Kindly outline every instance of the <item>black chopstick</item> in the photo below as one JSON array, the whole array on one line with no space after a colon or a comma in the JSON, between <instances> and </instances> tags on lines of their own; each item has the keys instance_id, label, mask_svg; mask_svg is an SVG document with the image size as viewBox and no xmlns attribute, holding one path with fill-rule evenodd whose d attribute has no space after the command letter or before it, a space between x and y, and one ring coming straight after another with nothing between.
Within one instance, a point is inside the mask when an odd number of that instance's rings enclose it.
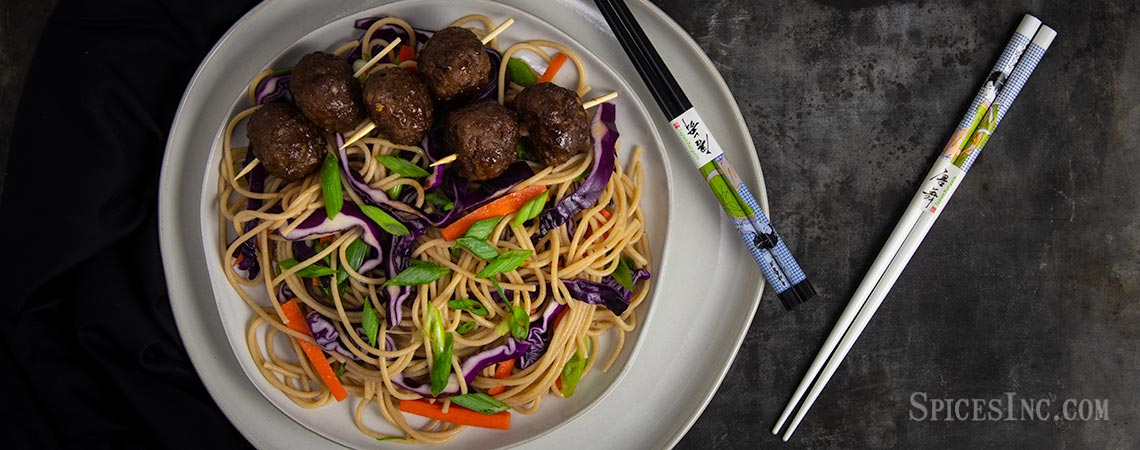
<instances>
[{"instance_id":1,"label":"black chopstick","mask_svg":"<svg viewBox=\"0 0 1140 450\"><path fill-rule=\"evenodd\" d=\"M594 0L599 9L673 128L687 148L706 181L728 184L734 190L730 195L718 194L717 199L740 233L745 244L786 308L790 309L815 295L815 291L786 246L775 231L747 187L740 179L680 86L628 8L622 0Z\"/></svg>"}]
</instances>

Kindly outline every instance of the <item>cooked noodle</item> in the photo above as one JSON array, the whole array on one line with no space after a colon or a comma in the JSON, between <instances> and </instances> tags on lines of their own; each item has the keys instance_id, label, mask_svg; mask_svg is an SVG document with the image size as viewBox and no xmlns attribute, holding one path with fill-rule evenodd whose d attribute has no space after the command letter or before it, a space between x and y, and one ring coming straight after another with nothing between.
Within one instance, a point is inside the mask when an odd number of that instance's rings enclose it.
<instances>
[{"instance_id":1,"label":"cooked noodle","mask_svg":"<svg viewBox=\"0 0 1140 450\"><path fill-rule=\"evenodd\" d=\"M424 320L430 307L440 310L445 330L454 333L453 371L457 373L461 394L502 385L507 389L494 397L522 413L533 413L548 394L563 396L556 384L565 364L577 353L589 354L582 378L596 367L604 371L614 364L629 332L637 325L637 308L648 296L649 283L640 283L634 290L629 308L619 317L605 308L574 300L561 280L580 278L596 281L614 272L622 256L631 259L637 267L649 267L651 262L640 202L644 169L639 158L641 148L634 148L624 167L620 162L597 203L544 236L537 236L538 223L527 226L513 225L514 212L502 218L488 241L498 250L533 249L533 255L516 270L501 274L500 284L508 293L510 305L494 300L491 280L474 276L486 263L469 252L455 252L434 226L414 241L411 257L451 269L450 273L429 284L419 286L406 304L402 322L391 329L383 322L374 348L358 331L365 301L386 321L386 307L378 291L386 280L381 267L360 274L347 265L346 247L362 234L358 228L332 234L329 245L295 267L275 273L273 262L295 257L292 242L282 236L324 205L318 173L289 184L269 175L262 193L250 191L246 177L235 179L249 148L232 145L234 131L260 106L254 106L236 113L225 128L219 180L219 233L228 244L219 249L227 279L255 314L246 331L246 342L254 362L264 379L301 408L319 408L335 401L302 351L297 339L314 342L310 337L292 330L283 323L281 307L276 301L259 302L257 290L274 300L280 283L285 283L305 309L319 313L334 323L341 344L360 361L327 351L330 363L345 365L340 379L354 404L352 418L362 433L375 438L389 438L393 430L375 430L363 420L366 409L374 407L396 431L395 436L412 442L441 443L453 438L464 427L439 421L410 425L399 409L399 401L422 398L392 383L391 375L401 373L407 378L424 379L430 372L432 355L424 336ZM505 379L492 379L493 366L487 368L468 387L459 368L462 359L503 342L496 328L517 304L537 318L552 301L568 306L541 359ZM376 156L401 154L415 164L425 166L426 152L420 147L396 145L373 134L347 148L351 168L372 188L388 190L399 184L415 193L408 203L425 208L425 190L419 180L399 176L377 161ZM577 177L591 169L591 154L581 152L557 167L543 167L513 189L519 190L531 185L547 185L553 204L574 191ZM512 88L504 84L507 58L518 52L531 52L549 61L545 48L552 48L567 55L577 69L577 92L581 95L589 90L584 64L568 47L550 41L525 41L506 48L499 74L499 102ZM330 269L344 267L349 279L345 289L330 289L331 300L308 286L310 280L297 277L297 272L327 257ZM254 238L262 271L250 281L232 265L242 243ZM489 313L484 317L447 307L448 300L465 298L477 300ZM416 35L405 21L389 17L377 22L365 32L366 43L382 23L393 23ZM493 24L486 16L465 16L456 23L482 25L484 34ZM366 204L350 186L344 185L345 203ZM599 362L600 337L607 335L612 353ZM251 82L250 101L254 99L253 87L272 72L264 71ZM338 54L352 50L358 45L351 42L336 47ZM454 331L467 321L475 327L462 335ZM246 209L249 198L263 201L256 210ZM384 348L387 335L392 337L397 348Z\"/></svg>"}]
</instances>

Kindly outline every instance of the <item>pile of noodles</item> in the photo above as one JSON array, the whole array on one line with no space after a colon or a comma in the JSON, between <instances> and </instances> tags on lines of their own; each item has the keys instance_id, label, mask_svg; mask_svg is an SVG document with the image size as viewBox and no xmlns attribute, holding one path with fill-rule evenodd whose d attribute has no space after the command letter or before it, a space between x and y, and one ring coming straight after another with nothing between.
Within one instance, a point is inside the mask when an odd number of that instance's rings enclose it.
<instances>
[{"instance_id":1,"label":"pile of noodles","mask_svg":"<svg viewBox=\"0 0 1140 450\"><path fill-rule=\"evenodd\" d=\"M513 212L500 221L487 241L498 250L530 249L534 254L516 270L501 274L497 280L509 298L502 302L490 280L474 276L487 263L466 251L452 251L453 242L442 239L438 228L430 227L414 241L410 257L452 270L434 282L412 288L415 295L404 304L403 321L389 328L383 294L384 273L379 267L359 274L346 264L346 246L362 234L357 227L324 238L328 246L312 257L334 268L345 267L349 279L343 289L330 289L331 299L295 273L305 265L283 270L274 262L292 258L306 260L294 253L294 243L282 237L324 205L319 174L289 184L270 175L259 189L250 189L249 177L234 178L247 161L247 148L233 145L234 131L258 106L236 113L225 130L219 181L220 234L226 243L220 252L228 281L256 314L247 326L247 343L252 358L265 379L300 407L319 408L335 401L302 352L297 340L314 340L285 326L278 302L258 303L253 292L263 291L271 300L288 291L308 313L314 311L335 325L342 352L326 352L330 362L345 369L339 377L354 404L354 421L362 433L380 439L395 437L414 442L441 443L455 436L464 427L435 420L413 427L399 410L399 401L423 398L391 381L396 374L410 380L426 380L432 364L424 329L428 308L439 309L446 330L454 334L453 370L458 372L463 358L503 343L504 337L495 330L516 304L523 307L535 321L553 301L567 306L540 360L504 379L491 378L494 366L486 368L469 386L458 376L461 394L504 385L505 389L494 397L525 415L537 410L547 395L563 396L556 384L565 364L576 354L588 355L583 380L596 366L605 372L615 361L628 333L637 325L637 310L649 292L648 281L634 287L629 308L619 316L606 308L573 299L562 280L584 279L596 282L613 273L623 257L641 269L651 265L640 202L643 170L637 147L624 165L619 161L598 202L544 236L538 236L538 224L512 225ZM350 169L372 188L387 190L402 184L407 203L430 211L421 182L392 173L375 159L379 155L399 155L423 167L427 156L421 147L396 145L380 137L365 137L347 149ZM534 166L535 174L514 187L515 191L535 184L548 186L551 206L576 190L576 178L590 170L592 155L581 152L557 167ZM575 52L553 41L524 41L505 48L498 78L498 101L510 100L522 87L505 82L506 60L520 51L549 62L548 48L567 55L578 71L576 90L580 96L589 91L585 69ZM370 39L377 27L394 24L406 30L414 42L415 31L405 21L390 17L374 22L360 39L336 48L337 55L355 51L366 41L361 58L388 42ZM370 302L383 320L375 346L370 345L360 328L363 302ZM260 270L254 275L236 268L242 245L253 245ZM447 307L448 300L477 299L489 313L483 317ZM371 429L362 419L367 408L375 408L397 431ZM468 16L455 21L454 26L476 23L475 33L486 33L494 24L484 16ZM599 337L606 335L613 352L599 362ZM354 190L345 185L345 203L367 204ZM251 82L250 103L256 103L254 88L273 72L267 71ZM474 327L462 335L454 331L463 323L474 322ZM400 66L415 65L415 61L403 61Z\"/></svg>"}]
</instances>

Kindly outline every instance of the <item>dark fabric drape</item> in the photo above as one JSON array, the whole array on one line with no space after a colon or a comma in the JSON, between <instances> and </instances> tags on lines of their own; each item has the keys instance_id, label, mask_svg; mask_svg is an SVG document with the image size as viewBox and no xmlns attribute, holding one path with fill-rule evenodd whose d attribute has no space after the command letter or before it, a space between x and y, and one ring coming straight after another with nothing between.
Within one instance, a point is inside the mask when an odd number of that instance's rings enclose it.
<instances>
[{"instance_id":1,"label":"dark fabric drape","mask_svg":"<svg viewBox=\"0 0 1140 450\"><path fill-rule=\"evenodd\" d=\"M5 264L0 273L0 368L7 397L4 448L243 448L249 445L222 414L203 387L179 339L167 297L157 237L157 200L159 169L173 116L187 83L203 57L229 26L254 5L254 1L138 0L85 1L62 0L46 26L28 74L14 126L6 185L0 204L0 236L4 236Z\"/></svg>"}]
</instances>

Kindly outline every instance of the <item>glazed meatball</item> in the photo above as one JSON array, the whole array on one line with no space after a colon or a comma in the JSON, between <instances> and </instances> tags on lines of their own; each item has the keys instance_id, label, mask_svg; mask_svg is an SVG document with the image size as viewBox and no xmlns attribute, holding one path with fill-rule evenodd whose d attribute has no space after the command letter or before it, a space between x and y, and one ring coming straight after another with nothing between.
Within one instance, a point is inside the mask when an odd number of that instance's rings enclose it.
<instances>
[{"instance_id":1,"label":"glazed meatball","mask_svg":"<svg viewBox=\"0 0 1140 450\"><path fill-rule=\"evenodd\" d=\"M290 89L301 112L316 124L327 130L342 133L350 132L366 117L361 98L361 85L354 77L352 69L348 62L331 54L320 52L306 54L294 67L290 81Z\"/></svg>"},{"instance_id":2,"label":"glazed meatball","mask_svg":"<svg viewBox=\"0 0 1140 450\"><path fill-rule=\"evenodd\" d=\"M428 86L420 77L403 69L392 67L372 73L364 85L364 101L371 119L381 134L396 144L411 145L421 141L434 120L434 107Z\"/></svg>"},{"instance_id":3,"label":"glazed meatball","mask_svg":"<svg viewBox=\"0 0 1140 450\"><path fill-rule=\"evenodd\" d=\"M518 141L518 127L515 113L492 100L486 100L468 105L453 112L448 117L445 132L445 140L449 149L458 155L458 160L455 164L460 175L471 180L485 180L493 178L504 172L510 164L516 161L516 148Z\"/></svg>"},{"instance_id":4,"label":"glazed meatball","mask_svg":"<svg viewBox=\"0 0 1140 450\"><path fill-rule=\"evenodd\" d=\"M491 62L480 39L470 30L457 27L449 27L435 33L423 46L418 57L418 68L424 75L433 93L438 99L446 101L461 95L470 93L485 85L491 81Z\"/></svg>"},{"instance_id":5,"label":"glazed meatball","mask_svg":"<svg viewBox=\"0 0 1140 450\"><path fill-rule=\"evenodd\" d=\"M539 83L526 88L515 97L514 106L519 115L522 131L526 138L529 152L542 163L551 166L561 164L577 153L587 151L592 144L592 139L589 132L589 121L577 93L550 83Z\"/></svg>"},{"instance_id":6,"label":"glazed meatball","mask_svg":"<svg viewBox=\"0 0 1140 450\"><path fill-rule=\"evenodd\" d=\"M250 149L270 174L289 182L299 180L317 171L326 152L326 142L317 126L312 123L294 106L285 102L273 102L265 105L253 113L247 126L247 133Z\"/></svg>"}]
</instances>

